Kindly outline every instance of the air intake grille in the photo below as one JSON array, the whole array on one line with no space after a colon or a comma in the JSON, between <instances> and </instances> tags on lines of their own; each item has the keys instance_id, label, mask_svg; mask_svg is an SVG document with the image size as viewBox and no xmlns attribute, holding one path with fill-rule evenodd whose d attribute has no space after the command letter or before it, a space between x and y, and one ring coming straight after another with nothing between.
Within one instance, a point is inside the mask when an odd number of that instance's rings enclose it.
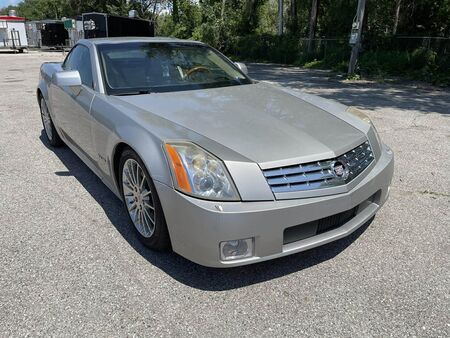
<instances>
[{"instance_id":1,"label":"air intake grille","mask_svg":"<svg viewBox=\"0 0 450 338\"><path fill-rule=\"evenodd\" d=\"M301 191L305 191L336 186L342 185L351 181L367 168L374 159L372 150L368 141L346 153L336 158L322 161L270 169L263 170L264 175L273 192L278 193Z\"/></svg>"}]
</instances>

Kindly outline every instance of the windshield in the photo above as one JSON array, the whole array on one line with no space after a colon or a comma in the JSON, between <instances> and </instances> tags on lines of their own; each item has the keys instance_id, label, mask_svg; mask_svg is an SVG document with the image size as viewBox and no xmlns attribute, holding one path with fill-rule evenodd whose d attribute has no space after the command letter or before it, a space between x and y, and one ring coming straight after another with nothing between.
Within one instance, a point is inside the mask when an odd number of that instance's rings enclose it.
<instances>
[{"instance_id":1,"label":"windshield","mask_svg":"<svg viewBox=\"0 0 450 338\"><path fill-rule=\"evenodd\" d=\"M153 92L165 92L229 86L236 85L248 84L252 81L240 72L235 65L211 48L203 45L188 43L172 43L134 42L133 43L111 44L98 45L98 49L107 93L113 95L126 95L141 94Z\"/></svg>"}]
</instances>

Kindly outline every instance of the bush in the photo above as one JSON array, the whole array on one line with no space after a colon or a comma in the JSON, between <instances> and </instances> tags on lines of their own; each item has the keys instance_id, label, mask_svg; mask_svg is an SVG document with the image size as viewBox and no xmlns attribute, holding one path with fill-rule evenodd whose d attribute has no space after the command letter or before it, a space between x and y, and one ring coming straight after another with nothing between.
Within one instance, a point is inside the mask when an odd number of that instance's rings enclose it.
<instances>
[{"instance_id":1,"label":"bush","mask_svg":"<svg viewBox=\"0 0 450 338\"><path fill-rule=\"evenodd\" d=\"M268 34L254 34L237 38L234 44L229 52L241 59L272 62L287 64L293 63L297 60L299 53L299 46L298 39L289 35L280 36Z\"/></svg>"},{"instance_id":2,"label":"bush","mask_svg":"<svg viewBox=\"0 0 450 338\"><path fill-rule=\"evenodd\" d=\"M422 47L411 52L407 51L367 51L360 57L360 68L363 73L374 76L398 75L405 76L412 79L424 81L440 85L450 85L450 56L438 55L439 54Z\"/></svg>"},{"instance_id":3,"label":"bush","mask_svg":"<svg viewBox=\"0 0 450 338\"><path fill-rule=\"evenodd\" d=\"M420 70L428 66L432 66L435 64L436 60L436 53L432 51L428 50L424 48L420 48L415 50L411 53L410 60L410 65L411 69L416 70Z\"/></svg>"},{"instance_id":4,"label":"bush","mask_svg":"<svg viewBox=\"0 0 450 338\"><path fill-rule=\"evenodd\" d=\"M408 53L395 51L377 51L373 52L367 51L360 56L360 68L363 73L374 75L380 75L380 73L385 73L393 75L403 75L408 68L409 62L409 58Z\"/></svg>"}]
</instances>

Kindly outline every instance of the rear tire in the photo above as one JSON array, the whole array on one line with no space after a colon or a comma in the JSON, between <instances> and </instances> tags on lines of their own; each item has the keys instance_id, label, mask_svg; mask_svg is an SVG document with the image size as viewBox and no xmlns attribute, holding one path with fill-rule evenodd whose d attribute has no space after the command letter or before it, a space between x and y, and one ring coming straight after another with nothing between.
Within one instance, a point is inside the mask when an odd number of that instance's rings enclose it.
<instances>
[{"instance_id":1,"label":"rear tire","mask_svg":"<svg viewBox=\"0 0 450 338\"><path fill-rule=\"evenodd\" d=\"M55 147L59 147L63 145L64 144L59 135L54 125L49 112L48 109L47 105L43 97L41 97L40 100L40 106L41 118L44 130L44 132L48 141L51 146Z\"/></svg>"},{"instance_id":2,"label":"rear tire","mask_svg":"<svg viewBox=\"0 0 450 338\"><path fill-rule=\"evenodd\" d=\"M144 164L137 154L131 149L125 149L121 155L119 165L119 187L126 211L139 239L145 246L158 251L166 250L170 248L170 239L164 215L156 189L152 180Z\"/></svg>"}]
</instances>

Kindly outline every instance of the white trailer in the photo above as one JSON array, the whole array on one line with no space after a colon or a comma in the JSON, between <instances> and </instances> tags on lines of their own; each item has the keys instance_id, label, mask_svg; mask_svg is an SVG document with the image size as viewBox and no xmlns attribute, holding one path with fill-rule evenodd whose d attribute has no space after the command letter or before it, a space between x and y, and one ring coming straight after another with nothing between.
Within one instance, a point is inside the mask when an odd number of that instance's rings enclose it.
<instances>
[{"instance_id":1,"label":"white trailer","mask_svg":"<svg viewBox=\"0 0 450 338\"><path fill-rule=\"evenodd\" d=\"M14 11L10 11L9 16L0 16L0 49L7 49L16 51L23 52L23 50L28 48L28 44L26 32L25 27L25 18L19 17L16 16Z\"/></svg>"}]
</instances>

